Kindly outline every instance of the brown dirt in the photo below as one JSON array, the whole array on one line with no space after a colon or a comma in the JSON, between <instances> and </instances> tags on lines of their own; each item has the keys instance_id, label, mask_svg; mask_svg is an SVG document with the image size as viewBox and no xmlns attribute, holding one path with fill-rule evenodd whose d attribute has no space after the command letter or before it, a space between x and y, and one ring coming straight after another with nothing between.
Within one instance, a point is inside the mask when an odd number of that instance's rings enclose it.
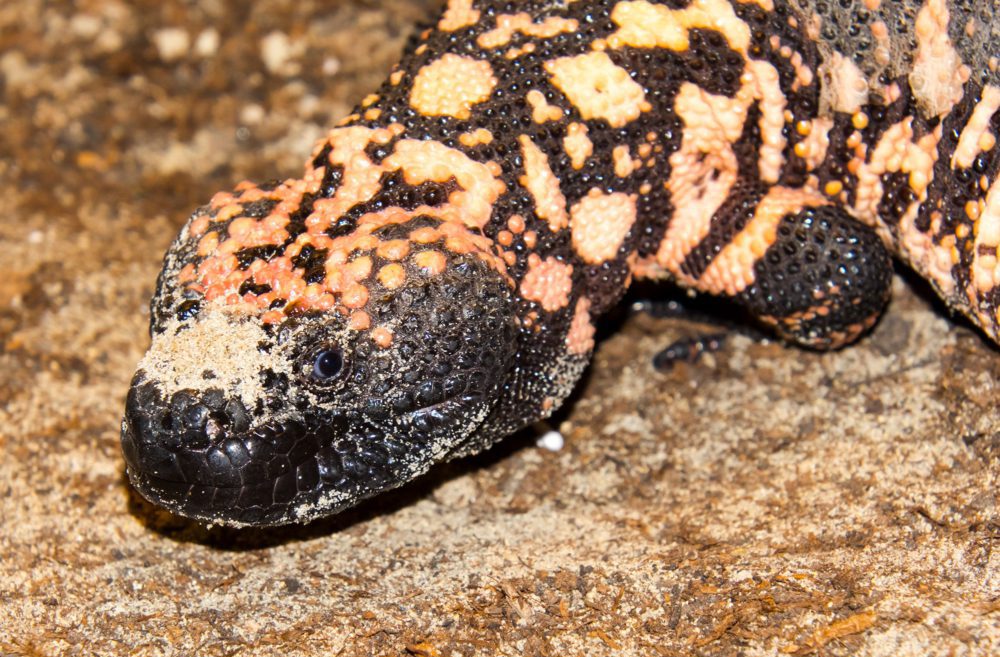
<instances>
[{"instance_id":1,"label":"brown dirt","mask_svg":"<svg viewBox=\"0 0 1000 657\"><path fill-rule=\"evenodd\" d=\"M568 442L557 454L536 449L528 436L515 437L485 456L440 468L431 476L331 521L264 533L207 530L152 508L128 490L118 449L118 423L129 378L147 343L147 304L164 249L190 210L242 178L267 179L297 173L314 139L379 82L411 29L434 2L261 1L163 2L10 0L0 4L0 254L0 655L987 655L1000 653L1000 521L997 514L1000 430L996 407L1000 353L897 281L894 305L872 335L853 348L832 354L809 353L735 337L722 352L661 375L649 367L654 351L697 324L637 316L601 344L589 377L559 425Z\"/></svg>"}]
</instances>

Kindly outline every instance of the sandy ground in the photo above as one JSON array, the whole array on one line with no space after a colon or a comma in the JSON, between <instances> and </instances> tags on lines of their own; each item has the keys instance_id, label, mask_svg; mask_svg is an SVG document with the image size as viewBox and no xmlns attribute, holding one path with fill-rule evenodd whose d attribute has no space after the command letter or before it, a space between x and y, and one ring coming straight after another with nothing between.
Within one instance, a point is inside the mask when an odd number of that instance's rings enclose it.
<instances>
[{"instance_id":1,"label":"sandy ground","mask_svg":"<svg viewBox=\"0 0 1000 657\"><path fill-rule=\"evenodd\" d=\"M130 373L147 345L147 305L162 253L190 210L243 178L268 179L298 173L313 140L380 81L412 28L434 2L368 1L157 2L8 0L0 4L0 403L0 655L987 655L1000 653L1000 521L998 515L1000 353L898 280L891 310L873 333L854 348L822 356L736 337L718 354L662 375L651 370L651 356L674 338L706 328L686 321L631 316L604 342L575 402L557 421L567 443L559 453L539 450L529 435L514 437L484 456L441 468L425 479L331 521L267 532L208 530L154 509L131 492L123 477L117 428Z\"/></svg>"}]
</instances>

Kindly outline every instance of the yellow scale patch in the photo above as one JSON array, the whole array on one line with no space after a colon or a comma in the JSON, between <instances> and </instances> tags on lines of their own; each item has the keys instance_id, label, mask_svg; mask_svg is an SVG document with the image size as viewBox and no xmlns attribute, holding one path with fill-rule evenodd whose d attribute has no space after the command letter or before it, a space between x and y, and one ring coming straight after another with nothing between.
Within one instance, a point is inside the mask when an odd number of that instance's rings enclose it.
<instances>
[{"instance_id":1,"label":"yellow scale patch","mask_svg":"<svg viewBox=\"0 0 1000 657\"><path fill-rule=\"evenodd\" d=\"M619 2L612 11L611 18L621 28L607 39L607 43L612 49L627 46L642 48L663 48L675 51L686 51L689 46L689 30L695 27L719 31L735 51L746 54L751 38L749 27L736 15L730 3L725 0L694 0L688 7L676 10L659 4L653 4L644 0L633 2Z\"/></svg>"},{"instance_id":2,"label":"yellow scale patch","mask_svg":"<svg viewBox=\"0 0 1000 657\"><path fill-rule=\"evenodd\" d=\"M589 130L586 125L582 123L574 122L567 125L566 135L563 141L564 150L570 158L570 162L574 169L578 169L582 168L586 161L593 153L593 144L587 135Z\"/></svg>"},{"instance_id":3,"label":"yellow scale patch","mask_svg":"<svg viewBox=\"0 0 1000 657\"><path fill-rule=\"evenodd\" d=\"M593 52L570 57L562 57L545 63L545 69L552 77L552 84L565 94L584 119L604 119L613 127L618 129L652 108L646 99L644 89L630 77L628 71L616 65L605 52Z\"/></svg>"},{"instance_id":4,"label":"yellow scale patch","mask_svg":"<svg viewBox=\"0 0 1000 657\"><path fill-rule=\"evenodd\" d=\"M541 124L547 121L556 121L562 118L564 114L562 109L553 105L549 105L543 93L537 89L533 89L526 94L526 99L533 109L532 117L534 122Z\"/></svg>"},{"instance_id":5,"label":"yellow scale patch","mask_svg":"<svg viewBox=\"0 0 1000 657\"><path fill-rule=\"evenodd\" d=\"M533 143L528 135L519 135L519 141L523 150L525 172L518 181L533 195L537 215L548 222L550 229L555 232L568 226L568 216L566 210L566 200L560 189L559 182L550 167L547 155Z\"/></svg>"},{"instance_id":6,"label":"yellow scale patch","mask_svg":"<svg viewBox=\"0 0 1000 657\"><path fill-rule=\"evenodd\" d=\"M991 150L996 143L996 136L989 129L992 117L1000 107L1000 88L989 85L982 91L982 97L974 109L972 115L960 134L959 140L953 155L951 163L951 167L969 168L979 153Z\"/></svg>"},{"instance_id":7,"label":"yellow scale patch","mask_svg":"<svg viewBox=\"0 0 1000 657\"><path fill-rule=\"evenodd\" d=\"M948 35L949 12L945 0L928 0L917 15L914 31L917 43L917 49L909 77L909 83L917 100L924 108L929 116L938 116L947 113L962 97L964 84L972 73L969 67L963 64Z\"/></svg>"},{"instance_id":8,"label":"yellow scale patch","mask_svg":"<svg viewBox=\"0 0 1000 657\"><path fill-rule=\"evenodd\" d=\"M410 98L410 105L422 114L429 116L450 116L460 119L468 119L471 115L471 107L488 99L497 82L489 62L448 53L421 68L414 80Z\"/></svg>"},{"instance_id":9,"label":"yellow scale patch","mask_svg":"<svg viewBox=\"0 0 1000 657\"><path fill-rule=\"evenodd\" d=\"M497 16L495 28L479 36L476 44L485 49L491 49L507 45L516 33L538 38L550 38L563 33L573 33L579 28L578 22L574 19L567 19L556 16L550 16L538 23L533 22L530 14L524 12L516 14L504 14Z\"/></svg>"},{"instance_id":10,"label":"yellow scale patch","mask_svg":"<svg viewBox=\"0 0 1000 657\"><path fill-rule=\"evenodd\" d=\"M478 22L480 15L480 11L472 8L473 0L449 0L447 8L438 24L438 28L443 31L449 32L473 25Z\"/></svg>"}]
</instances>

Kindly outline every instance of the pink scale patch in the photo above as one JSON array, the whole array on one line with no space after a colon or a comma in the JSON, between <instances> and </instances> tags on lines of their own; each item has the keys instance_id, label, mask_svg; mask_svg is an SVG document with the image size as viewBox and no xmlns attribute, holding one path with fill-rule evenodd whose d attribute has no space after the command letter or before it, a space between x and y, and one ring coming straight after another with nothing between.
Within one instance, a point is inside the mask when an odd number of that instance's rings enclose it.
<instances>
[{"instance_id":1,"label":"pink scale patch","mask_svg":"<svg viewBox=\"0 0 1000 657\"><path fill-rule=\"evenodd\" d=\"M594 347L595 328L590 315L591 301L586 297L581 297L577 302L569 330L566 337L566 348L573 355L587 355Z\"/></svg>"},{"instance_id":2,"label":"pink scale patch","mask_svg":"<svg viewBox=\"0 0 1000 657\"><path fill-rule=\"evenodd\" d=\"M520 286L520 291L523 298L539 303L546 312L553 312L566 308L569 304L569 297L572 287L572 265L563 263L554 257L548 257L543 260L536 254L531 254L528 259L528 267Z\"/></svg>"},{"instance_id":3,"label":"pink scale patch","mask_svg":"<svg viewBox=\"0 0 1000 657\"><path fill-rule=\"evenodd\" d=\"M385 349L391 346L393 341L394 335L391 329L384 327L376 327L370 331L370 336L374 343L381 348Z\"/></svg>"},{"instance_id":4,"label":"pink scale patch","mask_svg":"<svg viewBox=\"0 0 1000 657\"><path fill-rule=\"evenodd\" d=\"M637 212L636 206L637 196L617 192L606 195L596 188L592 188L571 210L571 221L572 243L575 251L589 264L599 264L615 257L636 220Z\"/></svg>"}]
</instances>

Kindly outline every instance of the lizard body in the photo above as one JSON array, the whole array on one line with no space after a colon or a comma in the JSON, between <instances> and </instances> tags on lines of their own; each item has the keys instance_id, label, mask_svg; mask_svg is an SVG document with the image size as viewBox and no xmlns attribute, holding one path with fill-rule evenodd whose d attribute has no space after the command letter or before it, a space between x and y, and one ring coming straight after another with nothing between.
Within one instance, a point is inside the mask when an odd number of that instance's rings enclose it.
<instances>
[{"instance_id":1,"label":"lizard body","mask_svg":"<svg viewBox=\"0 0 1000 657\"><path fill-rule=\"evenodd\" d=\"M850 343L874 324L888 297L893 256L919 272L947 302L998 341L1000 219L998 37L992 3L866 0L846 3L775 0L583 0L506 2L451 0L440 20L420 34L386 82L318 143L301 178L259 185L243 183L195 212L167 253L152 305L152 345L133 379L121 432L128 474L141 494L183 515L223 524L282 524L326 515L416 477L437 462L475 452L552 412L568 395L591 357L595 319L615 305L635 278L665 278L696 291L727 297L788 341L823 350Z\"/></svg>"}]
</instances>

